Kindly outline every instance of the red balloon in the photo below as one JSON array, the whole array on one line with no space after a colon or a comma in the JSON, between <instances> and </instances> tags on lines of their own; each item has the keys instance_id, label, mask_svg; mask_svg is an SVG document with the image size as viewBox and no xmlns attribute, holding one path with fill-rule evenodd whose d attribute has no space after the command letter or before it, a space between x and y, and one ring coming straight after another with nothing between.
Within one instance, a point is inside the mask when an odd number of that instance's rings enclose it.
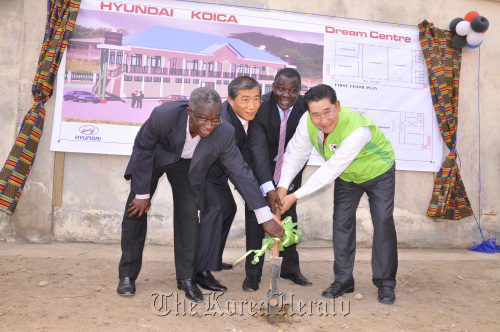
<instances>
[{"instance_id":1,"label":"red balloon","mask_svg":"<svg viewBox=\"0 0 500 332\"><path fill-rule=\"evenodd\" d=\"M479 13L475 11L471 11L469 12L465 15L464 20L471 22L471 20L475 17L479 15Z\"/></svg>"}]
</instances>

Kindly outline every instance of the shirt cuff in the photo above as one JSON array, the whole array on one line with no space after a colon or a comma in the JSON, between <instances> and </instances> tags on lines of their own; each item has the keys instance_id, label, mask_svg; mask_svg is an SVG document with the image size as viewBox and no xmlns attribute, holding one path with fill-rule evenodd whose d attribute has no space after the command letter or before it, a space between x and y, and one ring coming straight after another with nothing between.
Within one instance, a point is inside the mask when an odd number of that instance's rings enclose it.
<instances>
[{"instance_id":1,"label":"shirt cuff","mask_svg":"<svg viewBox=\"0 0 500 332\"><path fill-rule=\"evenodd\" d=\"M253 210L256 216L259 225L271 219L273 219L273 215L271 212L271 211L268 206L267 206Z\"/></svg>"},{"instance_id":2,"label":"shirt cuff","mask_svg":"<svg viewBox=\"0 0 500 332\"><path fill-rule=\"evenodd\" d=\"M287 189L287 191L289 190L291 181L288 181L288 179L282 179L284 178L280 179L279 183L278 183L277 187L281 187Z\"/></svg>"},{"instance_id":3,"label":"shirt cuff","mask_svg":"<svg viewBox=\"0 0 500 332\"><path fill-rule=\"evenodd\" d=\"M297 199L298 200L302 199L302 198L306 196L302 194L303 192L303 190L300 190L303 188L300 188L293 193Z\"/></svg>"},{"instance_id":4,"label":"shirt cuff","mask_svg":"<svg viewBox=\"0 0 500 332\"><path fill-rule=\"evenodd\" d=\"M138 195L136 194L135 198L138 199L148 199L150 198L150 194L146 194Z\"/></svg>"},{"instance_id":5,"label":"shirt cuff","mask_svg":"<svg viewBox=\"0 0 500 332\"><path fill-rule=\"evenodd\" d=\"M272 190L275 190L275 188L272 182L273 181L268 181L260 186L262 193L264 197L267 196L267 193Z\"/></svg>"}]
</instances>

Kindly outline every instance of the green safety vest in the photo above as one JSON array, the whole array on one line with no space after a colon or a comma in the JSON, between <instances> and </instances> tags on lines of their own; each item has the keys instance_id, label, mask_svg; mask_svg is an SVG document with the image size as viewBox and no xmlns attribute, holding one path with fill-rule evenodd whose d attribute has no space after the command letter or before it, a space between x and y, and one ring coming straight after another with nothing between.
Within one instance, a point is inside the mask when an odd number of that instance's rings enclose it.
<instances>
[{"instance_id":1,"label":"green safety vest","mask_svg":"<svg viewBox=\"0 0 500 332\"><path fill-rule=\"evenodd\" d=\"M395 159L394 151L390 143L378 126L377 127L368 116L360 114L346 107L341 107L339 114L339 121L334 131L328 135L323 148L323 135L313 123L308 112L307 119L308 132L311 142L322 157L327 161L333 156L336 151L341 145L344 139L350 135L354 130L360 127L370 127L372 134L371 140L365 145L357 156L339 177L344 181L358 183L362 183L372 179L382 174L388 170L393 166Z\"/></svg>"}]
</instances>

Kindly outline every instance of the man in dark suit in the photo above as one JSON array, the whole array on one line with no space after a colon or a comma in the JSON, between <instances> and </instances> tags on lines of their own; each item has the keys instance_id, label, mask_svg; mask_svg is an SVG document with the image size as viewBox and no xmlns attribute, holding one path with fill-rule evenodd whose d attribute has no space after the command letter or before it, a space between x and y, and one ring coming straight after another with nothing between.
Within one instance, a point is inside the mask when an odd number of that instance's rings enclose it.
<instances>
[{"instance_id":1,"label":"man in dark suit","mask_svg":"<svg viewBox=\"0 0 500 332\"><path fill-rule=\"evenodd\" d=\"M143 91L139 91L141 92L137 95L136 100L137 98L137 107L142 109L142 103L144 96Z\"/></svg>"},{"instance_id":2,"label":"man in dark suit","mask_svg":"<svg viewBox=\"0 0 500 332\"><path fill-rule=\"evenodd\" d=\"M206 178L205 187L205 210L200 213L201 220L200 224L196 273L196 280L199 286L206 289L216 291L225 291L228 289L213 277L211 271L232 268L230 264L222 263L222 254L237 208L233 195L229 186L228 179L221 161L217 161L210 169ZM221 118L235 128L235 134L236 144L247 164L252 163L247 148L246 130L249 122L255 117L261 103L261 89L259 83L253 78L246 76L241 76L231 81L228 86L228 100L223 103Z\"/></svg>"},{"instance_id":3,"label":"man in dark suit","mask_svg":"<svg viewBox=\"0 0 500 332\"><path fill-rule=\"evenodd\" d=\"M122 225L122 254L119 266L119 284L116 292L121 295L133 295L135 291L135 281L140 271L147 226L147 213L151 206L151 200L161 176L166 173L172 189L174 212L174 249L177 283L178 288L184 291L188 299L197 302L203 302L203 295L193 279L198 236L198 209L204 210L204 188L206 175L210 167L219 159L227 170L230 178L241 190L241 194L251 208L261 211L263 207L269 210L259 214L259 220L266 232L273 236L282 236L283 230L268 208L250 169L245 163L234 141L234 128L221 120L221 102L220 97L215 90L202 87L194 90L191 94L189 104L185 102L176 102L166 103L154 109L149 118L142 126L135 139L133 150L125 175L125 179L131 179L131 189L126 205Z\"/></svg>"},{"instance_id":4,"label":"man in dark suit","mask_svg":"<svg viewBox=\"0 0 500 332\"><path fill-rule=\"evenodd\" d=\"M137 100L137 91L136 91L132 93L131 96L131 107L134 108L135 108L135 107Z\"/></svg>"},{"instance_id":5,"label":"man in dark suit","mask_svg":"<svg viewBox=\"0 0 500 332\"><path fill-rule=\"evenodd\" d=\"M248 146L252 159L252 168L270 207L282 206L278 195L275 190L278 182L281 169L282 156L288 142L292 137L301 117L306 111L300 94L301 82L300 74L293 68L284 68L276 74L272 92L264 95L262 103L254 120L250 122L248 134ZM302 275L299 264L299 257L295 244L286 248L280 254L283 258L281 277L303 286L313 284ZM258 249L261 247L264 234L262 227L255 222L255 215L249 206L246 210L245 224L246 228L246 250ZM249 255L246 260L246 277L241 288L246 291L257 291L261 276L264 259L255 265L251 264L253 258ZM301 185L302 171L300 171L290 186L290 193L298 189ZM296 204L281 217L291 216L293 222L297 222Z\"/></svg>"}]
</instances>

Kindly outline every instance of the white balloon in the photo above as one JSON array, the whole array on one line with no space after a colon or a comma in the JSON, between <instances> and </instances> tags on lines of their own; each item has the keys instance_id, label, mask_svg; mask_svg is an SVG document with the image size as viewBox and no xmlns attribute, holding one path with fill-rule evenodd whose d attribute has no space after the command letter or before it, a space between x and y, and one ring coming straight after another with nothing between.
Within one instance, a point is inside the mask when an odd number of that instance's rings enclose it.
<instances>
[{"instance_id":1,"label":"white balloon","mask_svg":"<svg viewBox=\"0 0 500 332\"><path fill-rule=\"evenodd\" d=\"M478 45L482 42L483 38L483 34L481 33L472 31L472 32L469 33L466 38L467 39L467 43L473 46Z\"/></svg>"},{"instance_id":2,"label":"white balloon","mask_svg":"<svg viewBox=\"0 0 500 332\"><path fill-rule=\"evenodd\" d=\"M469 34L472 30L470 26L470 22L465 20L460 22L459 22L456 27L456 32L458 35L465 36Z\"/></svg>"}]
</instances>

